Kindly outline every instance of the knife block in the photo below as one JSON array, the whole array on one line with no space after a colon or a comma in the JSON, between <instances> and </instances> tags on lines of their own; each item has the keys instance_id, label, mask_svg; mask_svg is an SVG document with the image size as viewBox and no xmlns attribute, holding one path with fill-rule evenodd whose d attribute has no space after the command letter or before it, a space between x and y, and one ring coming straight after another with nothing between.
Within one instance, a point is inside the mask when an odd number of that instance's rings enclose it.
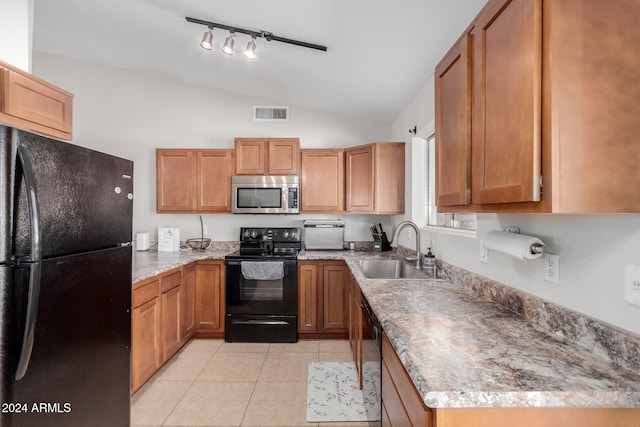
<instances>
[{"instance_id":1,"label":"knife block","mask_svg":"<svg viewBox=\"0 0 640 427\"><path fill-rule=\"evenodd\" d=\"M380 233L382 234L373 234L374 241L372 250L377 252L388 251L391 249L390 244L387 237L385 232Z\"/></svg>"}]
</instances>

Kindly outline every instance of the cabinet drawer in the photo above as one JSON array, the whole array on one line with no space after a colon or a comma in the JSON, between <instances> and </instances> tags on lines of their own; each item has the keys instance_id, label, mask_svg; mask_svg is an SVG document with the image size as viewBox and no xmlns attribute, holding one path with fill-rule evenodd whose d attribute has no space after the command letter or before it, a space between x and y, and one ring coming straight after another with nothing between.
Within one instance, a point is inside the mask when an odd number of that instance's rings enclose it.
<instances>
[{"instance_id":1,"label":"cabinet drawer","mask_svg":"<svg viewBox=\"0 0 640 427\"><path fill-rule=\"evenodd\" d=\"M160 282L157 278L137 288L132 291L132 308L136 308L160 295Z\"/></svg>"},{"instance_id":2,"label":"cabinet drawer","mask_svg":"<svg viewBox=\"0 0 640 427\"><path fill-rule=\"evenodd\" d=\"M411 420L412 426L430 426L432 422L432 412L424 404L413 383L403 366L386 335L384 333L382 349L383 365L388 371L388 373L392 379L398 394Z\"/></svg>"},{"instance_id":3,"label":"cabinet drawer","mask_svg":"<svg viewBox=\"0 0 640 427\"><path fill-rule=\"evenodd\" d=\"M182 268L171 271L173 272L168 273L161 278L161 292L164 293L174 288L182 283Z\"/></svg>"}]
</instances>

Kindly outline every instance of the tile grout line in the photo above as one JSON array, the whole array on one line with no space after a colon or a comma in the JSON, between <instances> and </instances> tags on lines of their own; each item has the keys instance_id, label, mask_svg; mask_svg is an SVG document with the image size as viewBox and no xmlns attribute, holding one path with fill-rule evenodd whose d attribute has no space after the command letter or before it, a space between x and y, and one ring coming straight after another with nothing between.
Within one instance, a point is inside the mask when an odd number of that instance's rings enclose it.
<instances>
[{"instance_id":1,"label":"tile grout line","mask_svg":"<svg viewBox=\"0 0 640 427\"><path fill-rule=\"evenodd\" d=\"M268 348L262 363L262 365L254 383L254 385L251 394L249 398L238 427L241 427L244 421L252 399L255 393L256 388L261 374L264 367L266 363L267 358L271 348L271 343Z\"/></svg>"},{"instance_id":2,"label":"tile grout line","mask_svg":"<svg viewBox=\"0 0 640 427\"><path fill-rule=\"evenodd\" d=\"M183 400L188 393L194 385L198 378L202 373L206 367L211 361L216 353L218 352L222 345L221 343L213 352L208 362L203 367L200 371L194 378L185 392L179 400L175 404L172 409L162 422L160 426L164 426L167 420L168 420L175 410ZM184 352L184 347L180 350Z\"/></svg>"},{"instance_id":3,"label":"tile grout line","mask_svg":"<svg viewBox=\"0 0 640 427\"><path fill-rule=\"evenodd\" d=\"M260 378L263 373L269 357L277 358L279 354L301 354L305 353L315 354L315 361L320 362L322 354L329 353L349 353L338 348L321 348L320 342L317 341L317 349L310 351L282 351L282 349L274 344L268 344L265 351L254 352L256 353L263 353L264 355L256 380L248 382L253 382L253 386L242 415L239 427L245 422L248 421L247 416L252 401L256 396L258 382L260 382ZM208 353L209 357L208 361L195 376L193 380L188 380L188 386L184 392L160 425L165 426L175 410L184 400L206 368L217 354L228 353L223 351L224 341L212 351L198 351L198 353ZM292 382L304 382L308 387L308 364L307 366L307 375L301 380L292 380ZM306 423L305 427L320 427L321 423Z\"/></svg>"}]
</instances>

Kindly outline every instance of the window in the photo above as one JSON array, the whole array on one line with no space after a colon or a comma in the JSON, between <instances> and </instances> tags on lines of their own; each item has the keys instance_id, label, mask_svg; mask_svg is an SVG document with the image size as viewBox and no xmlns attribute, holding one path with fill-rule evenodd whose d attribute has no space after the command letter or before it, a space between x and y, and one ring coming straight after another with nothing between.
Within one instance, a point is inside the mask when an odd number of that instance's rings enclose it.
<instances>
[{"instance_id":1,"label":"window","mask_svg":"<svg viewBox=\"0 0 640 427\"><path fill-rule=\"evenodd\" d=\"M426 212L426 222L428 227L441 227L445 229L454 229L475 231L477 226L476 214L460 213L438 213L436 203L436 192L435 181L436 177L435 160L436 146L435 133L427 138L425 151L426 155L425 164L427 165L426 182L426 204L425 208Z\"/></svg>"}]
</instances>

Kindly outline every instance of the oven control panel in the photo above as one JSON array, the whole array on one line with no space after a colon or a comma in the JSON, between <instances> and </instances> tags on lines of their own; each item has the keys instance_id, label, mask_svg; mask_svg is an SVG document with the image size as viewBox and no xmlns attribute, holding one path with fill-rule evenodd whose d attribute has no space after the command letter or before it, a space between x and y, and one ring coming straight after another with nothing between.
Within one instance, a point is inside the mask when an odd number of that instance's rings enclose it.
<instances>
[{"instance_id":1,"label":"oven control panel","mask_svg":"<svg viewBox=\"0 0 640 427\"><path fill-rule=\"evenodd\" d=\"M248 228L242 227L240 233L240 242L255 242L272 241L278 243L295 243L301 241L301 229L293 227L289 228L263 228L257 227Z\"/></svg>"}]
</instances>

